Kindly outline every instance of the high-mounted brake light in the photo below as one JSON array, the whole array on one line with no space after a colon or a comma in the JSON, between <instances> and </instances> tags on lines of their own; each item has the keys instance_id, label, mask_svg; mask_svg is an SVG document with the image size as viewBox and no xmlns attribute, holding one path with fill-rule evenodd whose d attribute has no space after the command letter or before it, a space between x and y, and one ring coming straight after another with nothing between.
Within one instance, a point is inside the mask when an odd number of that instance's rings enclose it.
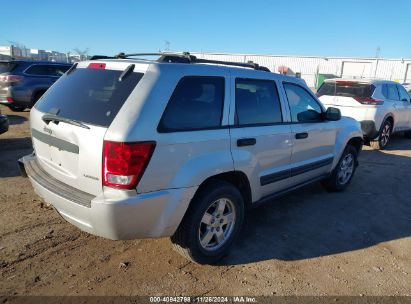
<instances>
[{"instance_id":1,"label":"high-mounted brake light","mask_svg":"<svg viewBox=\"0 0 411 304\"><path fill-rule=\"evenodd\" d=\"M382 100L376 99L369 97L354 97L355 100L362 104L369 105L381 105L385 102Z\"/></svg>"},{"instance_id":2,"label":"high-mounted brake light","mask_svg":"<svg viewBox=\"0 0 411 304\"><path fill-rule=\"evenodd\" d=\"M344 85L348 86L350 85L357 84L357 82L344 80L338 80L335 82L339 85Z\"/></svg>"},{"instance_id":3,"label":"high-mounted brake light","mask_svg":"<svg viewBox=\"0 0 411 304\"><path fill-rule=\"evenodd\" d=\"M106 64L104 63L90 63L87 68L96 69L104 69L106 68Z\"/></svg>"},{"instance_id":4,"label":"high-mounted brake light","mask_svg":"<svg viewBox=\"0 0 411 304\"><path fill-rule=\"evenodd\" d=\"M23 76L15 75L3 75L5 76L0 76L0 82L7 82L11 83L12 82L16 82L20 81L24 78Z\"/></svg>"},{"instance_id":5,"label":"high-mounted brake light","mask_svg":"<svg viewBox=\"0 0 411 304\"><path fill-rule=\"evenodd\" d=\"M154 142L145 142L129 143L108 141L104 141L103 154L103 164L102 168L103 182L103 186L115 187L125 189L135 189L147 166L154 150L155 144Z\"/></svg>"}]
</instances>

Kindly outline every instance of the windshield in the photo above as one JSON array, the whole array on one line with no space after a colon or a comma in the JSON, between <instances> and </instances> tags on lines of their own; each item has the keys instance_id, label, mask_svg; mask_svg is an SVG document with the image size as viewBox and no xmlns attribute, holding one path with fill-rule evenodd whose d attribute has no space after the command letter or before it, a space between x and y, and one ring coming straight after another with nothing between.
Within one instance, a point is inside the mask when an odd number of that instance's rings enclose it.
<instances>
[{"instance_id":1,"label":"windshield","mask_svg":"<svg viewBox=\"0 0 411 304\"><path fill-rule=\"evenodd\" d=\"M334 96L357 97L363 97L361 98L371 97L374 91L375 87L371 84L364 83L348 82L340 82L324 82L317 92L317 96L327 95Z\"/></svg>"},{"instance_id":2,"label":"windshield","mask_svg":"<svg viewBox=\"0 0 411 304\"><path fill-rule=\"evenodd\" d=\"M57 114L58 116L86 123L108 127L132 91L144 75L141 73L131 73L121 81L118 80L123 71L79 68L74 70L68 75L66 74L47 91L34 107L40 111L46 113Z\"/></svg>"}]
</instances>

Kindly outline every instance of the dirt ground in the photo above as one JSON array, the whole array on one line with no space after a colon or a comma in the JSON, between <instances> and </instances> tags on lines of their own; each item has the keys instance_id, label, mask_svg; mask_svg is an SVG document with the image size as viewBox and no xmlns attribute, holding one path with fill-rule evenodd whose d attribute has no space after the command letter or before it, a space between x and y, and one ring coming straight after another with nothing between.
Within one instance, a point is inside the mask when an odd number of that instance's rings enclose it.
<instances>
[{"instance_id":1,"label":"dirt ground","mask_svg":"<svg viewBox=\"0 0 411 304\"><path fill-rule=\"evenodd\" d=\"M11 129L0 137L0 295L227 295L411 295L411 140L396 136L387 151L375 151L366 147L360 157L360 166L349 189L343 193L327 193L319 183L254 210L250 214L242 236L230 255L217 266L201 266L188 262L173 251L169 239L122 241L112 241L89 235L64 221L56 212L46 205L34 193L28 179L20 177L16 162L18 158L31 152L27 112L16 114L1 106L2 113L10 115Z\"/></svg>"}]
</instances>

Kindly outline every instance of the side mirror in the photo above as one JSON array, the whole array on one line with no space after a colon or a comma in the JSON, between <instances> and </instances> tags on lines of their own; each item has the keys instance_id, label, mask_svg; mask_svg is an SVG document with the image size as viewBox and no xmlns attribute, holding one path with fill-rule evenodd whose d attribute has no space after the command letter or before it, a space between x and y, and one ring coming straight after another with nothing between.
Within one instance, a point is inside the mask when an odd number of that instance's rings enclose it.
<instances>
[{"instance_id":1,"label":"side mirror","mask_svg":"<svg viewBox=\"0 0 411 304\"><path fill-rule=\"evenodd\" d=\"M325 119L331 121L337 121L341 119L341 113L339 109L338 108L328 107L325 113Z\"/></svg>"}]
</instances>

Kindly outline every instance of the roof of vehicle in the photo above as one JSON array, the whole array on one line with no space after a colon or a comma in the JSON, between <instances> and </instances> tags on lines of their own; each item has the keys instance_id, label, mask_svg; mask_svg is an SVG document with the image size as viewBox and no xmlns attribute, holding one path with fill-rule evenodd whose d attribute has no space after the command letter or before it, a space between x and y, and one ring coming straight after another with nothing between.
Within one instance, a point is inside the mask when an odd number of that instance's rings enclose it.
<instances>
[{"instance_id":1,"label":"roof of vehicle","mask_svg":"<svg viewBox=\"0 0 411 304\"><path fill-rule=\"evenodd\" d=\"M197 70L200 76L206 67L210 72L210 69L224 69L228 73L231 71L243 71L246 73L259 74L261 79L280 79L283 81L287 81L300 83L306 85L305 81L303 79L291 76L275 73L270 71L254 69L255 68L244 66L228 65L224 62L195 62L191 63L173 62L163 62L155 60L139 59L134 58L118 59L109 58L107 59L99 59L79 62L77 67L81 68L85 68L91 63L111 63L111 66L105 67L108 69L119 69L123 70L127 65L134 64L139 65L139 67L136 66L135 71L145 72L150 65L155 65L160 66L163 68L185 68L192 71Z\"/></svg>"},{"instance_id":2,"label":"roof of vehicle","mask_svg":"<svg viewBox=\"0 0 411 304\"><path fill-rule=\"evenodd\" d=\"M373 84L384 83L390 83L397 84L397 82L391 81L390 80L376 79L363 78L359 79L355 78L332 78L328 79L325 79L324 82L344 82L363 83Z\"/></svg>"},{"instance_id":3,"label":"roof of vehicle","mask_svg":"<svg viewBox=\"0 0 411 304\"><path fill-rule=\"evenodd\" d=\"M161 53L146 53L126 55L122 53L114 57L97 55L93 57L88 61L79 62L77 66L81 68L87 67L91 62L97 62L110 64L111 65L105 68L112 69L124 69L125 64L140 64L139 71L144 72L148 69L148 66L153 65L164 67L168 66L176 68L177 67L203 70L198 73L204 72L203 68L222 69L229 71L246 71L246 73L256 73L261 76L262 79L273 79L274 78L286 81L295 82L307 85L303 79L272 72L267 68L250 61L246 63L242 62L231 62L198 58L187 52L181 53L175 53L165 52ZM158 58L154 60L146 59L147 56L157 56Z\"/></svg>"},{"instance_id":4,"label":"roof of vehicle","mask_svg":"<svg viewBox=\"0 0 411 304\"><path fill-rule=\"evenodd\" d=\"M24 60L26 59L22 59L20 60L0 60L0 63L27 63L44 64L51 64L68 65L72 65L72 63L60 62L51 61L47 61L41 60L43 61L37 60L28 60L30 59Z\"/></svg>"}]
</instances>

